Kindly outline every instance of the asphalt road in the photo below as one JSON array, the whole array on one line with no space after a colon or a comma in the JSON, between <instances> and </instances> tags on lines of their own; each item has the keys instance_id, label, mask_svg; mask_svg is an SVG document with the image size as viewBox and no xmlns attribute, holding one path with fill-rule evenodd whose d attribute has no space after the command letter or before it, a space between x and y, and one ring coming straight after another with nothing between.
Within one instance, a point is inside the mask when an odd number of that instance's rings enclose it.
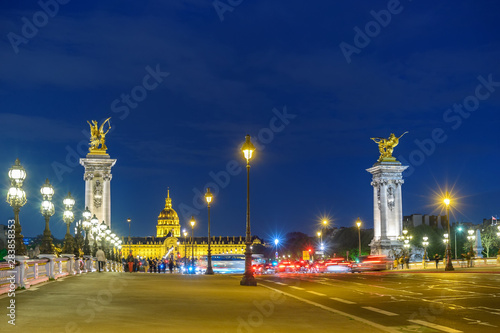
<instances>
[{"instance_id":1,"label":"asphalt road","mask_svg":"<svg viewBox=\"0 0 500 333\"><path fill-rule=\"evenodd\" d=\"M440 272L429 273L369 272L357 274L348 273L330 274L294 274L264 275L258 278L261 284L270 288L282 291L291 297L302 300L312 306L321 307L327 311L337 311L386 331L399 332L500 332L500 273L450 273Z\"/></svg>"},{"instance_id":2,"label":"asphalt road","mask_svg":"<svg viewBox=\"0 0 500 333\"><path fill-rule=\"evenodd\" d=\"M7 306L12 298L5 294L0 296L1 321L0 332L138 332L235 332L239 333L270 332L498 332L500 325L500 270L493 272L450 273L438 272L428 273L392 271L382 272L323 274L286 274L257 276L259 287L239 287L240 276L217 276L164 274L95 273L69 277L37 285L27 290L16 290L15 303L16 326L8 325Z\"/></svg>"}]
</instances>

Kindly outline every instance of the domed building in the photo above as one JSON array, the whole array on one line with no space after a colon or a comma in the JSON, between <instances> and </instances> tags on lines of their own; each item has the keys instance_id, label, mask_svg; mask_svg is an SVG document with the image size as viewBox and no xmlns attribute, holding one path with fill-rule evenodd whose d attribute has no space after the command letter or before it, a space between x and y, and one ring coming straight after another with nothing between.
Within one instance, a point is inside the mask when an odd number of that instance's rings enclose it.
<instances>
[{"instance_id":1,"label":"domed building","mask_svg":"<svg viewBox=\"0 0 500 333\"><path fill-rule=\"evenodd\" d=\"M191 241L191 227L189 226L186 233L181 234L181 227L177 212L173 209L169 191L168 190L164 208L158 216L157 224L156 228L157 232L156 237L131 237L130 243L128 237L123 237L122 242L122 255L127 258L129 251L135 256L150 258L162 258L166 257L178 260L186 258L191 259L194 252L195 260L208 254L208 237L194 237L194 242ZM231 236L227 237L217 236L212 236L211 243L211 249L212 255L221 254L244 254L245 250L245 236ZM262 242L257 236L252 237L253 244L262 244ZM195 229L195 233L206 233Z\"/></svg>"},{"instance_id":2,"label":"domed building","mask_svg":"<svg viewBox=\"0 0 500 333\"><path fill-rule=\"evenodd\" d=\"M169 234L174 237L180 237L180 229L179 218L177 213L172 207L172 201L169 195L169 189L165 201L165 207L160 213L158 217L158 223L156 227L157 229L157 237L165 237L169 235Z\"/></svg>"}]
</instances>

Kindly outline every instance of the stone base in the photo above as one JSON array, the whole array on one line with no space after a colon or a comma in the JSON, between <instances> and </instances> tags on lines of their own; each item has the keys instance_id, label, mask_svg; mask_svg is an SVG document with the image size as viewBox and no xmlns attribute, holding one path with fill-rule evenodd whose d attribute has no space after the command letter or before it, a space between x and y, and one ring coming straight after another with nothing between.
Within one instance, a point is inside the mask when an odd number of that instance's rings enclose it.
<instances>
[{"instance_id":1,"label":"stone base","mask_svg":"<svg viewBox=\"0 0 500 333\"><path fill-rule=\"evenodd\" d=\"M394 255L394 253L398 253L402 250L403 246L401 242L397 240L383 239L377 240L373 239L369 245L371 249L371 255L385 255L392 258Z\"/></svg>"}]
</instances>

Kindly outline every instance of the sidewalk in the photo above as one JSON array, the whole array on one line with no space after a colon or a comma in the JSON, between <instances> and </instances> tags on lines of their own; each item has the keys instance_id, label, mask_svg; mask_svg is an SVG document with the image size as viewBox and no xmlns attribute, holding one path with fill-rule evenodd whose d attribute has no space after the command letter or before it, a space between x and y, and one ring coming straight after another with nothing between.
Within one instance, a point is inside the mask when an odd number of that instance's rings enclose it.
<instances>
[{"instance_id":1,"label":"sidewalk","mask_svg":"<svg viewBox=\"0 0 500 333\"><path fill-rule=\"evenodd\" d=\"M262 287L244 287L239 285L240 277L215 275L211 276L164 274L105 273L82 275L46 283L16 294L16 326L9 326L5 317L0 323L1 332L114 332L137 332L141 331L156 332L233 332L237 333L272 332L381 332L373 327L340 315L331 313ZM0 306L6 311L4 305L7 299L0 299Z\"/></svg>"}]
</instances>

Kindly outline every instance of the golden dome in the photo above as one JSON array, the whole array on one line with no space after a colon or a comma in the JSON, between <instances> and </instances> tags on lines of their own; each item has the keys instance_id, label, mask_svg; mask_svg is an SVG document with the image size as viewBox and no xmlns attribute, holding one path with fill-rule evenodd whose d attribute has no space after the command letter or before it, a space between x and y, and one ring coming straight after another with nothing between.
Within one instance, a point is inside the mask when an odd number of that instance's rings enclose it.
<instances>
[{"instance_id":1,"label":"golden dome","mask_svg":"<svg viewBox=\"0 0 500 333\"><path fill-rule=\"evenodd\" d=\"M169 189L168 191L167 197L165 200L165 207L160 213L158 217L158 219L178 220L178 215L176 211L172 208L172 201L169 195Z\"/></svg>"}]
</instances>

